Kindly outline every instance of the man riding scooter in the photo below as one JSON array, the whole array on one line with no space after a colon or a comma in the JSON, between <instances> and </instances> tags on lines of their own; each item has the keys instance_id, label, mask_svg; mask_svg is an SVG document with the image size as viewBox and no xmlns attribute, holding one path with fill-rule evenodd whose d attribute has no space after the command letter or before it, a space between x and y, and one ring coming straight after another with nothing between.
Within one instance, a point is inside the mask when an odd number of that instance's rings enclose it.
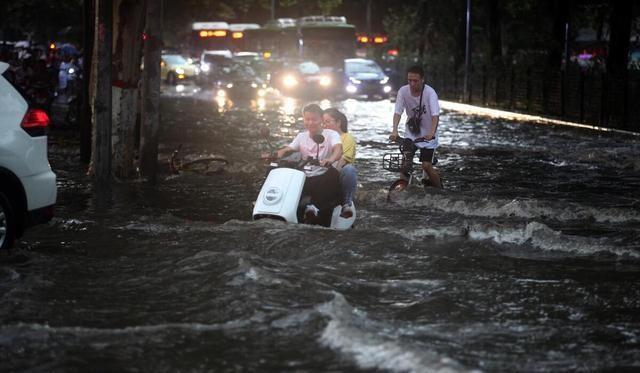
<instances>
[{"instance_id":1,"label":"man riding scooter","mask_svg":"<svg viewBox=\"0 0 640 373\"><path fill-rule=\"evenodd\" d=\"M315 223L326 226L330 226L333 209L338 203L338 197L340 192L339 179L339 172L330 165L342 157L342 146L340 138L337 132L323 128L323 111L317 104L309 104L303 108L303 120L306 131L298 134L290 144L276 151L278 159L291 152L300 152L302 159L314 159L317 163L304 172L307 176L302 194L310 196L310 200L305 209L304 215L306 223ZM321 141L317 143L319 137Z\"/></svg>"}]
</instances>

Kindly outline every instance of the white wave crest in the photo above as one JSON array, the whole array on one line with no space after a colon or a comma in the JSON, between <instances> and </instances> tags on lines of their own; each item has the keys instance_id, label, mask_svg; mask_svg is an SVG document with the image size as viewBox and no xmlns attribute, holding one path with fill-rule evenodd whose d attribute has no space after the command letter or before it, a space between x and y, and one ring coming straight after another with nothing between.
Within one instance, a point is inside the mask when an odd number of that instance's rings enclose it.
<instances>
[{"instance_id":1,"label":"white wave crest","mask_svg":"<svg viewBox=\"0 0 640 373\"><path fill-rule=\"evenodd\" d=\"M535 247L543 250L575 253L581 255L593 255L601 253L609 253L621 256L627 256L633 258L640 258L640 252L631 248L613 246L603 242L603 239L597 239L586 237L566 235L559 231L555 231L544 224L537 222L531 222L523 226L517 227L513 227L497 225L478 224L470 226L468 233L469 238L477 240L485 240L490 239L499 244L506 243L521 245L528 243Z\"/></svg>"},{"instance_id":2,"label":"white wave crest","mask_svg":"<svg viewBox=\"0 0 640 373\"><path fill-rule=\"evenodd\" d=\"M516 217L530 219L537 219L546 218L561 221L572 221L581 220L611 223L640 222L640 213L632 208L604 208L588 206L575 203L557 203L526 199L503 200L497 199L478 199L474 200L453 198L441 193L435 193L424 196L407 195L407 197L398 198L393 202L408 207L424 207L436 209L441 211L460 214L466 216L495 217Z\"/></svg>"},{"instance_id":3,"label":"white wave crest","mask_svg":"<svg viewBox=\"0 0 640 373\"><path fill-rule=\"evenodd\" d=\"M355 361L358 366L363 369L378 369L396 372L453 372L468 371L461 364L450 358L434 351L416 348L410 343L405 343L401 339L388 337L376 332L382 329L378 327L367 327L376 324L367 319L363 312L352 308L341 294L335 293L334 299L317 307L320 312L331 319L320 337L320 342L324 345L339 351Z\"/></svg>"}]
</instances>

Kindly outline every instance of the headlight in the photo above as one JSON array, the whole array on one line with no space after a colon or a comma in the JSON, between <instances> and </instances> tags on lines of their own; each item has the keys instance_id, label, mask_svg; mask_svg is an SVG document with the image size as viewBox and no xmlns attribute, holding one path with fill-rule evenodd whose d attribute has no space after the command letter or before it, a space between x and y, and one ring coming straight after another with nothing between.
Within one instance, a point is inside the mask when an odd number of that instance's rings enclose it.
<instances>
[{"instance_id":1,"label":"headlight","mask_svg":"<svg viewBox=\"0 0 640 373\"><path fill-rule=\"evenodd\" d=\"M233 88L234 84L233 83L230 83L226 84L226 87L230 89L231 88Z\"/></svg>"},{"instance_id":2,"label":"headlight","mask_svg":"<svg viewBox=\"0 0 640 373\"><path fill-rule=\"evenodd\" d=\"M355 78L351 77L349 79L351 83L356 84L360 84L361 82L361 81Z\"/></svg>"},{"instance_id":3,"label":"headlight","mask_svg":"<svg viewBox=\"0 0 640 373\"><path fill-rule=\"evenodd\" d=\"M389 81L389 77L385 76L384 78L380 80L380 84L385 84Z\"/></svg>"},{"instance_id":4,"label":"headlight","mask_svg":"<svg viewBox=\"0 0 640 373\"><path fill-rule=\"evenodd\" d=\"M196 74L197 76L200 72L200 67L199 69L196 65L194 68L195 75Z\"/></svg>"},{"instance_id":5,"label":"headlight","mask_svg":"<svg viewBox=\"0 0 640 373\"><path fill-rule=\"evenodd\" d=\"M69 68L68 70L68 74L73 74L75 73L75 69L73 68Z\"/></svg>"},{"instance_id":6,"label":"headlight","mask_svg":"<svg viewBox=\"0 0 640 373\"><path fill-rule=\"evenodd\" d=\"M346 91L351 94L356 93L357 91L357 87L351 84L350 84L346 86Z\"/></svg>"},{"instance_id":7,"label":"headlight","mask_svg":"<svg viewBox=\"0 0 640 373\"><path fill-rule=\"evenodd\" d=\"M257 91L258 97L265 97L266 95L266 90L264 89L260 89Z\"/></svg>"},{"instance_id":8,"label":"headlight","mask_svg":"<svg viewBox=\"0 0 640 373\"><path fill-rule=\"evenodd\" d=\"M392 88L391 87L387 85L388 86L384 86L383 89L384 93L388 93L390 92Z\"/></svg>"},{"instance_id":9,"label":"headlight","mask_svg":"<svg viewBox=\"0 0 640 373\"><path fill-rule=\"evenodd\" d=\"M320 79L319 84L324 87L329 86L331 83L331 78L328 76L322 76Z\"/></svg>"},{"instance_id":10,"label":"headlight","mask_svg":"<svg viewBox=\"0 0 640 373\"><path fill-rule=\"evenodd\" d=\"M255 83L251 83L251 87L253 88L257 88L258 86L258 84L254 82Z\"/></svg>"},{"instance_id":11,"label":"headlight","mask_svg":"<svg viewBox=\"0 0 640 373\"><path fill-rule=\"evenodd\" d=\"M210 69L210 65L207 63L203 64L202 63L201 70L201 71L206 72L208 72Z\"/></svg>"},{"instance_id":12,"label":"headlight","mask_svg":"<svg viewBox=\"0 0 640 373\"><path fill-rule=\"evenodd\" d=\"M222 89L219 89L217 92L217 96L220 97L224 97L226 96L226 92Z\"/></svg>"},{"instance_id":13,"label":"headlight","mask_svg":"<svg viewBox=\"0 0 640 373\"><path fill-rule=\"evenodd\" d=\"M184 74L185 72L183 68L182 68L179 67L175 69L175 72L178 74Z\"/></svg>"},{"instance_id":14,"label":"headlight","mask_svg":"<svg viewBox=\"0 0 640 373\"><path fill-rule=\"evenodd\" d=\"M283 85L284 83L285 87L289 87L289 88L297 85L298 84L298 80L292 75L286 75L283 79Z\"/></svg>"}]
</instances>

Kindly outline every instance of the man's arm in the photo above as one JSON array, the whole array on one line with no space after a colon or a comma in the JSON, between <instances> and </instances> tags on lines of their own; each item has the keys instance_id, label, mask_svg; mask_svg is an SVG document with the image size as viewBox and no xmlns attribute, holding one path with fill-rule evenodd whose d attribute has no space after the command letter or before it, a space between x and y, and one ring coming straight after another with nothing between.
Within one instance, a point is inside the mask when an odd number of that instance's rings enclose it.
<instances>
[{"instance_id":1,"label":"man's arm","mask_svg":"<svg viewBox=\"0 0 640 373\"><path fill-rule=\"evenodd\" d=\"M398 136L398 127L401 117L401 115L396 113L394 113L393 120L393 125L392 132L390 138L392 141L396 139Z\"/></svg>"},{"instance_id":2,"label":"man's arm","mask_svg":"<svg viewBox=\"0 0 640 373\"><path fill-rule=\"evenodd\" d=\"M431 126L432 130L425 136L426 140L432 140L435 136L439 122L439 116L432 116L432 121Z\"/></svg>"},{"instance_id":3,"label":"man's arm","mask_svg":"<svg viewBox=\"0 0 640 373\"><path fill-rule=\"evenodd\" d=\"M277 157L277 158L281 158L287 154L295 151L294 149L288 146L286 146L276 151Z\"/></svg>"},{"instance_id":4,"label":"man's arm","mask_svg":"<svg viewBox=\"0 0 640 373\"><path fill-rule=\"evenodd\" d=\"M337 143L339 144L335 144L332 148L332 152L330 157L323 160L319 162L321 166L326 166L335 162L341 159L343 152L341 143Z\"/></svg>"}]
</instances>

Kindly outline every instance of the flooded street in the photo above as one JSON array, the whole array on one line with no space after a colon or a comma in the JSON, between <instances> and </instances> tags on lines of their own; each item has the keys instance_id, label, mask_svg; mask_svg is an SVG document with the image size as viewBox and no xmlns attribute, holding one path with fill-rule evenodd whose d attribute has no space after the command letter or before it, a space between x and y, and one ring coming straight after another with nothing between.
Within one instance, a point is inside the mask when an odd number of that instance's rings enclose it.
<instances>
[{"instance_id":1,"label":"flooded street","mask_svg":"<svg viewBox=\"0 0 640 373\"><path fill-rule=\"evenodd\" d=\"M640 369L640 137L474 115L445 109L440 118L439 170L444 179L444 191L416 186L387 200L387 189L396 176L382 169L382 155L398 149L387 142L394 105L388 101L355 101L321 102L322 107L335 106L348 116L350 131L358 141L359 188L356 198L358 217L354 229L345 232L270 221L251 221L252 206L266 173L258 154L268 149L258 130L268 124L274 144L286 144L301 128L300 111L305 102L275 96L259 102L228 102L190 86L164 87L160 155L163 175L155 189L141 182L118 183L99 193L80 167L77 145L69 134L54 132L50 138L50 162L58 177L58 204L54 221L29 231L19 244L23 259L0 262L0 371L412 371L544 371ZM222 174L169 174L168 158L179 145L184 160L219 154L231 162Z\"/></svg>"}]
</instances>

